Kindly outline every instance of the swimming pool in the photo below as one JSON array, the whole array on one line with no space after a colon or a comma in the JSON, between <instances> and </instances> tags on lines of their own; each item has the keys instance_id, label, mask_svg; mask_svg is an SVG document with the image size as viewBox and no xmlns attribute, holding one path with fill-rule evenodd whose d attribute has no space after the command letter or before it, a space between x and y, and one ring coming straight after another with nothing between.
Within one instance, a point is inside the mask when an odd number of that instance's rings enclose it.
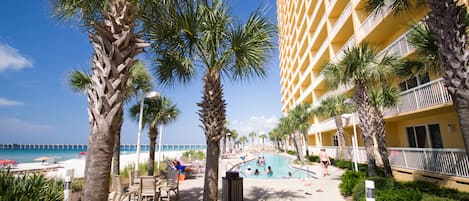
<instances>
[{"instance_id":1,"label":"swimming pool","mask_svg":"<svg viewBox=\"0 0 469 201\"><path fill-rule=\"evenodd\" d=\"M286 156L279 155L271 153L262 153L257 156L255 160L248 162L239 166L241 171L240 174L243 178L264 179L290 179L307 178L308 174L302 170L296 169L290 166L292 159ZM258 156L263 156L265 160L264 166L257 165L257 160ZM266 174L266 170L268 166L272 166L271 167L273 173L272 177ZM252 173L249 173L246 171L249 166L252 170ZM256 169L258 169L260 173L257 175L253 174ZM288 176L288 172L292 173L291 177ZM309 173L310 175L313 173Z\"/></svg>"}]
</instances>

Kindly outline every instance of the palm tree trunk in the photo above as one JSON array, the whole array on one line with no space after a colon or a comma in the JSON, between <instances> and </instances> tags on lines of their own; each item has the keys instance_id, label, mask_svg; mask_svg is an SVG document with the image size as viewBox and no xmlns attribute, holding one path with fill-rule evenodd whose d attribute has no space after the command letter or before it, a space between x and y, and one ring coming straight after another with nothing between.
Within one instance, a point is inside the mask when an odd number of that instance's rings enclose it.
<instances>
[{"instance_id":1,"label":"palm tree trunk","mask_svg":"<svg viewBox=\"0 0 469 201\"><path fill-rule=\"evenodd\" d=\"M299 131L295 130L294 133L294 143L297 153L297 159L301 162L303 161L303 157L304 157L302 148L301 143L301 133Z\"/></svg>"},{"instance_id":2,"label":"palm tree trunk","mask_svg":"<svg viewBox=\"0 0 469 201\"><path fill-rule=\"evenodd\" d=\"M370 100L368 96L366 87L359 83L355 83L355 101L357 104L360 125L359 126L361 130L361 135L364 141L367 156L368 164L367 163L368 169L368 176L376 176L376 164L374 152L374 145L372 132L373 124L373 120L372 113L373 109L371 106Z\"/></svg>"},{"instance_id":3,"label":"palm tree trunk","mask_svg":"<svg viewBox=\"0 0 469 201\"><path fill-rule=\"evenodd\" d=\"M130 68L136 61L132 58L140 53L147 44L142 41L134 32L137 10L129 1L121 0L109 1L108 13L104 17L104 24L91 23L95 31L89 33L89 37L92 43L94 51L91 81L91 85L87 92L89 104L88 108L91 131L89 139L85 171L83 200L88 201L105 201L108 197L111 168L115 137L115 133L120 130L119 123L121 119L119 113L122 109L126 93L124 93L128 79L130 75Z\"/></svg>"},{"instance_id":4,"label":"palm tree trunk","mask_svg":"<svg viewBox=\"0 0 469 201\"><path fill-rule=\"evenodd\" d=\"M469 83L468 79L469 63L469 53L467 27L465 23L465 17L466 7L463 5L457 5L458 2L453 0L426 0L431 10L428 16L427 22L431 31L435 33L436 44L443 64L445 84L452 98L456 112L458 113L458 117L461 133L464 140L466 151L469 155Z\"/></svg>"},{"instance_id":5,"label":"palm tree trunk","mask_svg":"<svg viewBox=\"0 0 469 201\"><path fill-rule=\"evenodd\" d=\"M149 162L148 171L148 175L153 177L154 173L155 153L156 149L156 141L158 134L158 132L157 125L152 126L151 125L150 128L149 133L151 134L149 135L150 141L150 146L148 164Z\"/></svg>"},{"instance_id":6,"label":"palm tree trunk","mask_svg":"<svg viewBox=\"0 0 469 201\"><path fill-rule=\"evenodd\" d=\"M223 141L223 148L222 153L226 153L226 140L227 142L226 138L226 134L224 134Z\"/></svg>"},{"instance_id":7,"label":"palm tree trunk","mask_svg":"<svg viewBox=\"0 0 469 201\"><path fill-rule=\"evenodd\" d=\"M390 165L389 156L390 155L387 147L386 136L385 123L383 115L379 110L375 109L373 114L375 117L374 123L376 132L378 147L378 151L380 154L383 165L385 176L386 177L392 177L392 170Z\"/></svg>"},{"instance_id":8,"label":"palm tree trunk","mask_svg":"<svg viewBox=\"0 0 469 201\"><path fill-rule=\"evenodd\" d=\"M207 148L207 153L206 168L204 184L204 190L203 201L217 201L218 191L218 165L220 150L220 141L223 136L224 124L226 117L226 104L223 98L223 92L219 73L216 69L208 72L204 79L204 91L201 103L197 105L202 108L199 111L199 116L201 120L203 129L206 136Z\"/></svg>"},{"instance_id":9,"label":"palm tree trunk","mask_svg":"<svg viewBox=\"0 0 469 201\"><path fill-rule=\"evenodd\" d=\"M116 132L115 137L114 146L113 150L112 167L112 174L116 175L120 175L120 143L121 133L121 129L120 129ZM123 113L122 109L119 113L120 119L118 127L121 128L122 128L123 120Z\"/></svg>"},{"instance_id":10,"label":"palm tree trunk","mask_svg":"<svg viewBox=\"0 0 469 201\"><path fill-rule=\"evenodd\" d=\"M342 116L340 115L336 115L335 118L335 122L337 129L338 138L339 148L339 157L340 159L344 159L345 147L344 130L342 124L343 126L342 120Z\"/></svg>"},{"instance_id":11,"label":"palm tree trunk","mask_svg":"<svg viewBox=\"0 0 469 201\"><path fill-rule=\"evenodd\" d=\"M308 144L309 146L308 140L308 136L306 132L304 132L302 133L305 140L305 145L306 157L309 159L310 154L309 153Z\"/></svg>"}]
</instances>

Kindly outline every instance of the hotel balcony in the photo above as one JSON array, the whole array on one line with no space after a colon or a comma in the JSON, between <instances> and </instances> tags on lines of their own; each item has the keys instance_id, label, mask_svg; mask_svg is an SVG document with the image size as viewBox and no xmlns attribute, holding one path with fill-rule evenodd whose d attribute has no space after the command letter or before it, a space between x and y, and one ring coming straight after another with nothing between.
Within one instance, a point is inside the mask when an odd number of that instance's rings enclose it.
<instances>
[{"instance_id":1,"label":"hotel balcony","mask_svg":"<svg viewBox=\"0 0 469 201\"><path fill-rule=\"evenodd\" d=\"M413 112L424 109L448 103L452 102L451 97L444 86L443 78L440 78L411 89L401 93L399 102L396 107L392 108L386 108L383 113L385 117L396 116L409 112ZM331 118L312 125L309 130L309 133L315 133L328 131L337 129L333 118ZM345 126L352 126L351 121L343 121ZM321 97L327 97L326 94ZM318 101L316 101L317 105L319 105ZM358 123L358 115L357 119L356 123Z\"/></svg>"},{"instance_id":2,"label":"hotel balcony","mask_svg":"<svg viewBox=\"0 0 469 201\"><path fill-rule=\"evenodd\" d=\"M392 9L391 10L390 4L391 0L386 0L385 4L386 4L382 10L378 12L373 11L362 24L359 29L358 41L361 41L366 36L380 23L389 15Z\"/></svg>"}]
</instances>

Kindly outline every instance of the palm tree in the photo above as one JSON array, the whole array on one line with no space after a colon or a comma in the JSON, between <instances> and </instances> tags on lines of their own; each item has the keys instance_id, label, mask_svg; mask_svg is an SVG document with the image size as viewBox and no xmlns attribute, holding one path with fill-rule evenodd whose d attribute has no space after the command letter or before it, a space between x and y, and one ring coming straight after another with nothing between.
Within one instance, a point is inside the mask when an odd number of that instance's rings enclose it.
<instances>
[{"instance_id":1,"label":"palm tree","mask_svg":"<svg viewBox=\"0 0 469 201\"><path fill-rule=\"evenodd\" d=\"M281 134L280 130L277 125L277 127L270 131L268 135L269 135L269 139L273 142L274 142L275 148L276 150L283 151L283 149L281 147L281 142L283 138L283 136Z\"/></svg>"},{"instance_id":2,"label":"palm tree","mask_svg":"<svg viewBox=\"0 0 469 201\"><path fill-rule=\"evenodd\" d=\"M264 141L266 137L267 139L267 135L263 134L259 135L259 139L260 137L262 141L262 149L264 149Z\"/></svg>"},{"instance_id":3,"label":"palm tree","mask_svg":"<svg viewBox=\"0 0 469 201\"><path fill-rule=\"evenodd\" d=\"M173 105L169 99L165 97L163 97L154 100L150 99L144 101L144 106L142 122L143 125L148 125L149 129L150 148L149 153L149 160L148 175L152 176L154 173L155 153L156 149L156 140L158 136L158 125L166 125L176 120L180 113L179 109L174 105ZM129 110L131 116L134 120L138 121L140 112L140 104L138 103L133 105Z\"/></svg>"},{"instance_id":4,"label":"palm tree","mask_svg":"<svg viewBox=\"0 0 469 201\"><path fill-rule=\"evenodd\" d=\"M152 87L152 79L143 62L139 61L131 68L131 75L127 83L127 95L126 100L130 100L131 98L136 96L138 90L149 91ZM69 74L69 84L73 92L80 94L85 94L91 84L91 75L79 70L72 70ZM112 174L120 175L120 141L121 131L120 129L116 131L115 137L112 162ZM118 124L122 125L123 119L123 113L121 113L120 123Z\"/></svg>"},{"instance_id":5,"label":"palm tree","mask_svg":"<svg viewBox=\"0 0 469 201\"><path fill-rule=\"evenodd\" d=\"M84 184L84 200L107 200L110 181L111 162L113 154L115 135L120 129L121 115L126 94L125 88L130 75L130 69L136 62L135 58L147 45L135 31L138 8L134 5L135 1L127 0L113 0L109 1L95 0L80 1L70 0L53 0L56 16L61 20L77 20L88 33L90 41L93 47L93 56L91 68L91 85L87 90L89 119L91 127L85 171Z\"/></svg>"},{"instance_id":6,"label":"palm tree","mask_svg":"<svg viewBox=\"0 0 469 201\"><path fill-rule=\"evenodd\" d=\"M233 144L234 144L234 143L237 139L239 135L237 130L235 129L231 129L233 130L230 130L229 141L231 146L233 146L230 148L235 148Z\"/></svg>"},{"instance_id":7,"label":"palm tree","mask_svg":"<svg viewBox=\"0 0 469 201\"><path fill-rule=\"evenodd\" d=\"M251 146L254 146L254 138L258 135L254 132L250 132L248 135L251 139Z\"/></svg>"},{"instance_id":8,"label":"palm tree","mask_svg":"<svg viewBox=\"0 0 469 201\"><path fill-rule=\"evenodd\" d=\"M301 103L294 108L295 118L299 119L298 120L297 122L299 123L297 126L299 129L305 141L305 144L304 144L306 152L306 157L309 158L308 141L308 131L309 125L310 127L309 121L314 115L314 114L310 109L310 105L303 103Z\"/></svg>"},{"instance_id":9,"label":"palm tree","mask_svg":"<svg viewBox=\"0 0 469 201\"><path fill-rule=\"evenodd\" d=\"M419 6L424 5L430 9L428 16L424 20L428 26L428 30L434 35L434 45L436 46L439 59L443 65L436 66L442 69L444 75L445 85L452 98L458 117L461 132L464 140L466 151L469 155L469 97L469 82L467 82L467 70L469 67L468 26L469 28L467 8L465 4L459 1L449 0L422 0L415 5ZM407 10L411 12L414 6L413 1L403 0L393 0L389 3L396 14ZM386 0L368 0L365 5L368 10L374 10L379 11L387 6Z\"/></svg>"},{"instance_id":10,"label":"palm tree","mask_svg":"<svg viewBox=\"0 0 469 201\"><path fill-rule=\"evenodd\" d=\"M242 136L239 138L239 142L242 146L244 151L245 147L246 142L248 142L248 138L246 136Z\"/></svg>"},{"instance_id":11,"label":"palm tree","mask_svg":"<svg viewBox=\"0 0 469 201\"><path fill-rule=\"evenodd\" d=\"M201 102L197 104L200 108L198 115L201 120L201 126L205 133L207 145L207 155L204 188L204 200L217 200L218 172L218 164L220 149L219 143L223 136L224 123L226 118L226 103L223 96L223 88L221 82L222 77L236 80L249 79L266 76L266 70L265 65L269 58L274 46L275 25L259 9L252 13L244 25L230 16L225 4L218 0L197 2L189 1L180 6L176 6L175 10L167 9L165 20L151 19L144 25L148 38L152 41L153 49L157 56L155 60L156 66L156 75L163 85L172 85L177 82L186 83L195 77L197 71L203 73L204 88Z\"/></svg>"},{"instance_id":12,"label":"palm tree","mask_svg":"<svg viewBox=\"0 0 469 201\"><path fill-rule=\"evenodd\" d=\"M299 118L295 117L295 115L296 115L294 110L291 110L286 117L282 117L280 120L279 125L280 132L284 133L291 136L288 138L292 139L297 153L297 160L301 162L303 161L304 153L303 155L303 150L301 146L301 129L298 127L299 123Z\"/></svg>"},{"instance_id":13,"label":"palm tree","mask_svg":"<svg viewBox=\"0 0 469 201\"><path fill-rule=\"evenodd\" d=\"M402 64L396 58L386 55L378 61L377 52L366 43L365 43L360 46L345 50L345 55L342 61L338 63L329 63L323 68L322 73L324 74L326 83L330 88L337 88L339 84L354 84L354 100L357 105L357 109L359 117L359 124L361 131L361 135L364 141L368 163L368 176L376 176L376 165L373 144L373 117L372 115L373 109L370 98L369 91L370 87L385 80L390 80L394 74L395 70Z\"/></svg>"},{"instance_id":14,"label":"palm tree","mask_svg":"<svg viewBox=\"0 0 469 201\"><path fill-rule=\"evenodd\" d=\"M386 134L384 116L381 111L381 107L390 107L394 106L398 103L399 97L399 90L395 87L390 86L386 85L379 88L372 89L370 93L370 98L373 108L373 121L375 133L376 133L378 148L383 164L385 175L387 177L392 177L392 171L389 159L390 154L387 147L386 138Z\"/></svg>"},{"instance_id":15,"label":"palm tree","mask_svg":"<svg viewBox=\"0 0 469 201\"><path fill-rule=\"evenodd\" d=\"M314 109L313 113L319 116L322 116L328 118L334 118L337 130L339 145L339 158L344 158L345 145L344 128L343 130L342 115L344 114L351 113L354 108L349 104L344 104L344 101L348 98L343 94L329 97L321 101L320 106Z\"/></svg>"}]
</instances>

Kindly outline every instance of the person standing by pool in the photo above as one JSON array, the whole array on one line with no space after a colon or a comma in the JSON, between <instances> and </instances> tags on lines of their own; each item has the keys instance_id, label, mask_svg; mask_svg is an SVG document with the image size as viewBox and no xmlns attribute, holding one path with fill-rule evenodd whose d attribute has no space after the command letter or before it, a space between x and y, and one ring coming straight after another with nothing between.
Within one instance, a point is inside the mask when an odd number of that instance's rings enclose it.
<instances>
[{"instance_id":1,"label":"person standing by pool","mask_svg":"<svg viewBox=\"0 0 469 201\"><path fill-rule=\"evenodd\" d=\"M323 173L324 178L327 174L328 176L328 165L330 164L330 160L324 148L323 148L321 150L320 148L319 156L321 161Z\"/></svg>"}]
</instances>

